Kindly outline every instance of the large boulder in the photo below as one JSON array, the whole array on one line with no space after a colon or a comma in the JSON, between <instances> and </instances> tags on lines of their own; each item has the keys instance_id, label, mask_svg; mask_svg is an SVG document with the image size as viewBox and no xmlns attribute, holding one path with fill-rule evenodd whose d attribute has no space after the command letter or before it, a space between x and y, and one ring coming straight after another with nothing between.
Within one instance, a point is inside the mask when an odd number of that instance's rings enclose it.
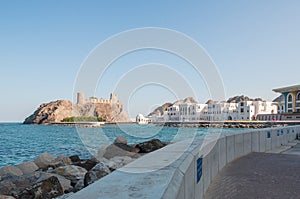
<instances>
[{"instance_id":1,"label":"large boulder","mask_svg":"<svg viewBox=\"0 0 300 199\"><path fill-rule=\"evenodd\" d=\"M81 161L80 157L77 155L73 155L69 157L72 162L72 163L79 162Z\"/></svg>"},{"instance_id":2,"label":"large boulder","mask_svg":"<svg viewBox=\"0 0 300 199\"><path fill-rule=\"evenodd\" d=\"M101 146L98 150L97 157L97 159L102 158L103 158L105 153L108 146L106 144L105 146Z\"/></svg>"},{"instance_id":3,"label":"large boulder","mask_svg":"<svg viewBox=\"0 0 300 199\"><path fill-rule=\"evenodd\" d=\"M123 147L124 146L125 149L125 147L123 144L122 147L122 148L114 144L107 146L104 152L102 151L98 152L98 156L102 153L104 158L105 158L109 159L114 157L117 156L127 156L132 157L136 155L136 152L132 152L122 149Z\"/></svg>"},{"instance_id":4,"label":"large boulder","mask_svg":"<svg viewBox=\"0 0 300 199\"><path fill-rule=\"evenodd\" d=\"M24 174L32 173L33 172L38 170L40 168L33 162L24 162L17 166L23 173Z\"/></svg>"},{"instance_id":5,"label":"large boulder","mask_svg":"<svg viewBox=\"0 0 300 199\"><path fill-rule=\"evenodd\" d=\"M49 174L42 172L39 171L20 176L11 176L7 178L0 182L0 195L11 195L17 198L48 198L58 196L58 195L51 193L54 190L50 187L52 186L57 193L61 194L64 190L61 186L68 182L63 180L61 176L56 176L53 174ZM69 184L70 187L70 181Z\"/></svg>"},{"instance_id":6,"label":"large boulder","mask_svg":"<svg viewBox=\"0 0 300 199\"><path fill-rule=\"evenodd\" d=\"M95 158L91 158L93 159L83 160L79 162L74 163L74 165L79 166L86 169L88 171L92 169L99 161Z\"/></svg>"},{"instance_id":7,"label":"large boulder","mask_svg":"<svg viewBox=\"0 0 300 199\"><path fill-rule=\"evenodd\" d=\"M140 150L138 148L130 146L126 144L120 143L115 143L114 145L124 150L129 152L138 153Z\"/></svg>"},{"instance_id":8,"label":"large boulder","mask_svg":"<svg viewBox=\"0 0 300 199\"><path fill-rule=\"evenodd\" d=\"M122 136L119 136L115 139L114 144L119 143L127 145L127 143L128 143L126 138Z\"/></svg>"},{"instance_id":9,"label":"large boulder","mask_svg":"<svg viewBox=\"0 0 300 199\"><path fill-rule=\"evenodd\" d=\"M39 168L45 170L49 167L54 165L55 161L54 155L53 157L52 155L48 153L44 153L42 154L35 159L34 162Z\"/></svg>"},{"instance_id":10,"label":"large boulder","mask_svg":"<svg viewBox=\"0 0 300 199\"><path fill-rule=\"evenodd\" d=\"M11 175L19 176L23 175L23 173L18 167L14 166L4 166L6 167L2 167L0 170L0 176Z\"/></svg>"},{"instance_id":11,"label":"large boulder","mask_svg":"<svg viewBox=\"0 0 300 199\"><path fill-rule=\"evenodd\" d=\"M73 192L76 192L84 188L85 187L84 184L84 179L82 179L78 181L74 187Z\"/></svg>"},{"instance_id":12,"label":"large boulder","mask_svg":"<svg viewBox=\"0 0 300 199\"><path fill-rule=\"evenodd\" d=\"M109 160L103 163L105 164L105 165L109 167L109 169L113 171L114 170L118 169L135 160L135 159L132 158L127 156L116 156L114 157Z\"/></svg>"},{"instance_id":13,"label":"large boulder","mask_svg":"<svg viewBox=\"0 0 300 199\"><path fill-rule=\"evenodd\" d=\"M79 180L84 178L84 177L87 172L87 170L81 167L73 165L66 165L68 166L63 166L56 168L53 172L57 174L65 177L65 178L70 180L73 185L75 185Z\"/></svg>"},{"instance_id":14,"label":"large boulder","mask_svg":"<svg viewBox=\"0 0 300 199\"><path fill-rule=\"evenodd\" d=\"M72 164L72 161L68 156L64 155L60 155L56 158L55 158L54 162L55 166L59 167L60 166L64 166Z\"/></svg>"},{"instance_id":15,"label":"large boulder","mask_svg":"<svg viewBox=\"0 0 300 199\"><path fill-rule=\"evenodd\" d=\"M84 178L84 185L87 186L91 184L97 180L109 174L110 172L110 170L104 163L100 162L88 172L86 174Z\"/></svg>"},{"instance_id":16,"label":"large boulder","mask_svg":"<svg viewBox=\"0 0 300 199\"><path fill-rule=\"evenodd\" d=\"M0 183L0 194L7 195L11 195L18 196L20 192L29 187L33 185L37 180L39 176L39 174L37 171L36 173L32 173L28 175L19 176L13 175L5 177Z\"/></svg>"},{"instance_id":17,"label":"large boulder","mask_svg":"<svg viewBox=\"0 0 300 199\"><path fill-rule=\"evenodd\" d=\"M71 181L62 176L52 173L49 173L41 172L38 179L37 178L37 182L41 182L48 178L53 176L57 177L62 187L63 191L64 192L68 192L72 191Z\"/></svg>"},{"instance_id":18,"label":"large boulder","mask_svg":"<svg viewBox=\"0 0 300 199\"><path fill-rule=\"evenodd\" d=\"M152 140L140 143L136 145L137 146L135 147L140 149L139 153L147 153L152 152L165 146L164 143L163 143L158 139L152 139Z\"/></svg>"},{"instance_id":19,"label":"large boulder","mask_svg":"<svg viewBox=\"0 0 300 199\"><path fill-rule=\"evenodd\" d=\"M21 193L18 198L25 198L44 199L51 199L59 196L64 194L63 189L57 177L53 176L52 176L48 178L31 186L32 187L27 188L21 192Z\"/></svg>"}]
</instances>

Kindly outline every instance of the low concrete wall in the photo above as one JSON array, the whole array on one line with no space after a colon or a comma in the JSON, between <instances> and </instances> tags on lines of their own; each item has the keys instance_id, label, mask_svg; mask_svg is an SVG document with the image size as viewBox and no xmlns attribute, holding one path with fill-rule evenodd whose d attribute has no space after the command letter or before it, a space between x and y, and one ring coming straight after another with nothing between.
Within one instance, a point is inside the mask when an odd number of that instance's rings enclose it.
<instances>
[{"instance_id":1,"label":"low concrete wall","mask_svg":"<svg viewBox=\"0 0 300 199\"><path fill-rule=\"evenodd\" d=\"M96 182L86 188L71 196L70 199L92 198L107 198L111 199L128 198L150 198L183 199L202 198L212 180L225 165L238 158L253 152L265 152L269 150L273 150L295 139L297 134L300 133L300 126L288 126L290 127L275 128L254 130L231 134L212 134L201 139L192 139L180 142L170 145L152 153L146 155L118 170Z\"/></svg>"}]
</instances>

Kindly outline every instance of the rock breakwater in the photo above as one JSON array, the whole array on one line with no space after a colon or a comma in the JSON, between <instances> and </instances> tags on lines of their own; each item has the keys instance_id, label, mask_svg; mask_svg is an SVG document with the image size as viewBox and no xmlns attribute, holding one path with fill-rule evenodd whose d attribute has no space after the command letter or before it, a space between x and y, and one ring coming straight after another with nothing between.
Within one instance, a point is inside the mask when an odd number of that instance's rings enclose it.
<instances>
[{"instance_id":1,"label":"rock breakwater","mask_svg":"<svg viewBox=\"0 0 300 199\"><path fill-rule=\"evenodd\" d=\"M90 159L82 159L76 155L71 156L61 155L55 157L48 153L44 153L40 155L32 162L25 162L19 165L13 166L7 166L0 168L0 198L4 198L13 199L13 198L46 199L61 197L65 198L69 195L76 192L100 179L105 176L131 162L145 154L166 146L168 144L155 139L133 145L128 145L126 138L122 137L117 137L113 144L99 149L97 157L94 157Z\"/></svg>"}]
</instances>

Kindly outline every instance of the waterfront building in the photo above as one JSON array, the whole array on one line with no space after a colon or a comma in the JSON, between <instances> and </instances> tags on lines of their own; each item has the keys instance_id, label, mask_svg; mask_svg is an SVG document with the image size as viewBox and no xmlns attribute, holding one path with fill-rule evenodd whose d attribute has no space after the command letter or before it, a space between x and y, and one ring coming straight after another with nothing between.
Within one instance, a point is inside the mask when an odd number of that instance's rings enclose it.
<instances>
[{"instance_id":1,"label":"waterfront building","mask_svg":"<svg viewBox=\"0 0 300 199\"><path fill-rule=\"evenodd\" d=\"M168 107L166 111L164 113L165 117L166 115L166 120L171 121L178 121L180 119L179 116L179 106L175 105Z\"/></svg>"},{"instance_id":2,"label":"waterfront building","mask_svg":"<svg viewBox=\"0 0 300 199\"><path fill-rule=\"evenodd\" d=\"M200 120L200 118L204 113L206 109L207 105L206 104L192 103L181 103L183 104L179 104L179 116L178 118L182 121L191 121Z\"/></svg>"},{"instance_id":3,"label":"waterfront building","mask_svg":"<svg viewBox=\"0 0 300 199\"><path fill-rule=\"evenodd\" d=\"M274 102L258 101L241 101L237 103L233 102L226 102L224 101L220 102L209 100L206 104L192 103L191 102L185 103L178 103L167 108L162 116L153 116L152 121L189 121L206 120L210 121L237 120L255 120L258 115L277 114L278 107L278 103Z\"/></svg>"},{"instance_id":4,"label":"waterfront building","mask_svg":"<svg viewBox=\"0 0 300 199\"><path fill-rule=\"evenodd\" d=\"M218 102L214 102L210 100L207 104L207 111L204 112L203 117L200 117L200 119L215 121L226 120L237 120L236 110L237 106L237 103Z\"/></svg>"},{"instance_id":5,"label":"waterfront building","mask_svg":"<svg viewBox=\"0 0 300 199\"><path fill-rule=\"evenodd\" d=\"M142 114L138 114L136 117L136 123L141 124L148 124L150 121L150 119L146 117L145 118Z\"/></svg>"},{"instance_id":6,"label":"waterfront building","mask_svg":"<svg viewBox=\"0 0 300 199\"><path fill-rule=\"evenodd\" d=\"M273 89L274 92L280 93L282 94L281 107L284 109L282 110L281 108L281 113L280 115L282 120L300 120L300 85L296 85L292 86L284 87L281 88Z\"/></svg>"}]
</instances>

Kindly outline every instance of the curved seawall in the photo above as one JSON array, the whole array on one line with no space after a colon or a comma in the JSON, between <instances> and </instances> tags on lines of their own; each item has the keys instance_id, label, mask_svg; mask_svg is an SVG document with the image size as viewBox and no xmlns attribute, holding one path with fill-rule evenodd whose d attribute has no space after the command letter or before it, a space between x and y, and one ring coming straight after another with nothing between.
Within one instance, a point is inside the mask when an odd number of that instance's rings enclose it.
<instances>
[{"instance_id":1,"label":"curved seawall","mask_svg":"<svg viewBox=\"0 0 300 199\"><path fill-rule=\"evenodd\" d=\"M152 198L181 199L202 198L212 180L226 164L238 158L253 152L264 152L278 149L282 146L288 145L288 142L294 140L300 131L300 126L291 126L287 127L272 128L246 131L232 134L224 134L220 136L213 134L202 139L188 140L173 144L146 155L105 177L84 189L70 196L69 199L94 198L107 198L111 199L128 198Z\"/></svg>"}]
</instances>

